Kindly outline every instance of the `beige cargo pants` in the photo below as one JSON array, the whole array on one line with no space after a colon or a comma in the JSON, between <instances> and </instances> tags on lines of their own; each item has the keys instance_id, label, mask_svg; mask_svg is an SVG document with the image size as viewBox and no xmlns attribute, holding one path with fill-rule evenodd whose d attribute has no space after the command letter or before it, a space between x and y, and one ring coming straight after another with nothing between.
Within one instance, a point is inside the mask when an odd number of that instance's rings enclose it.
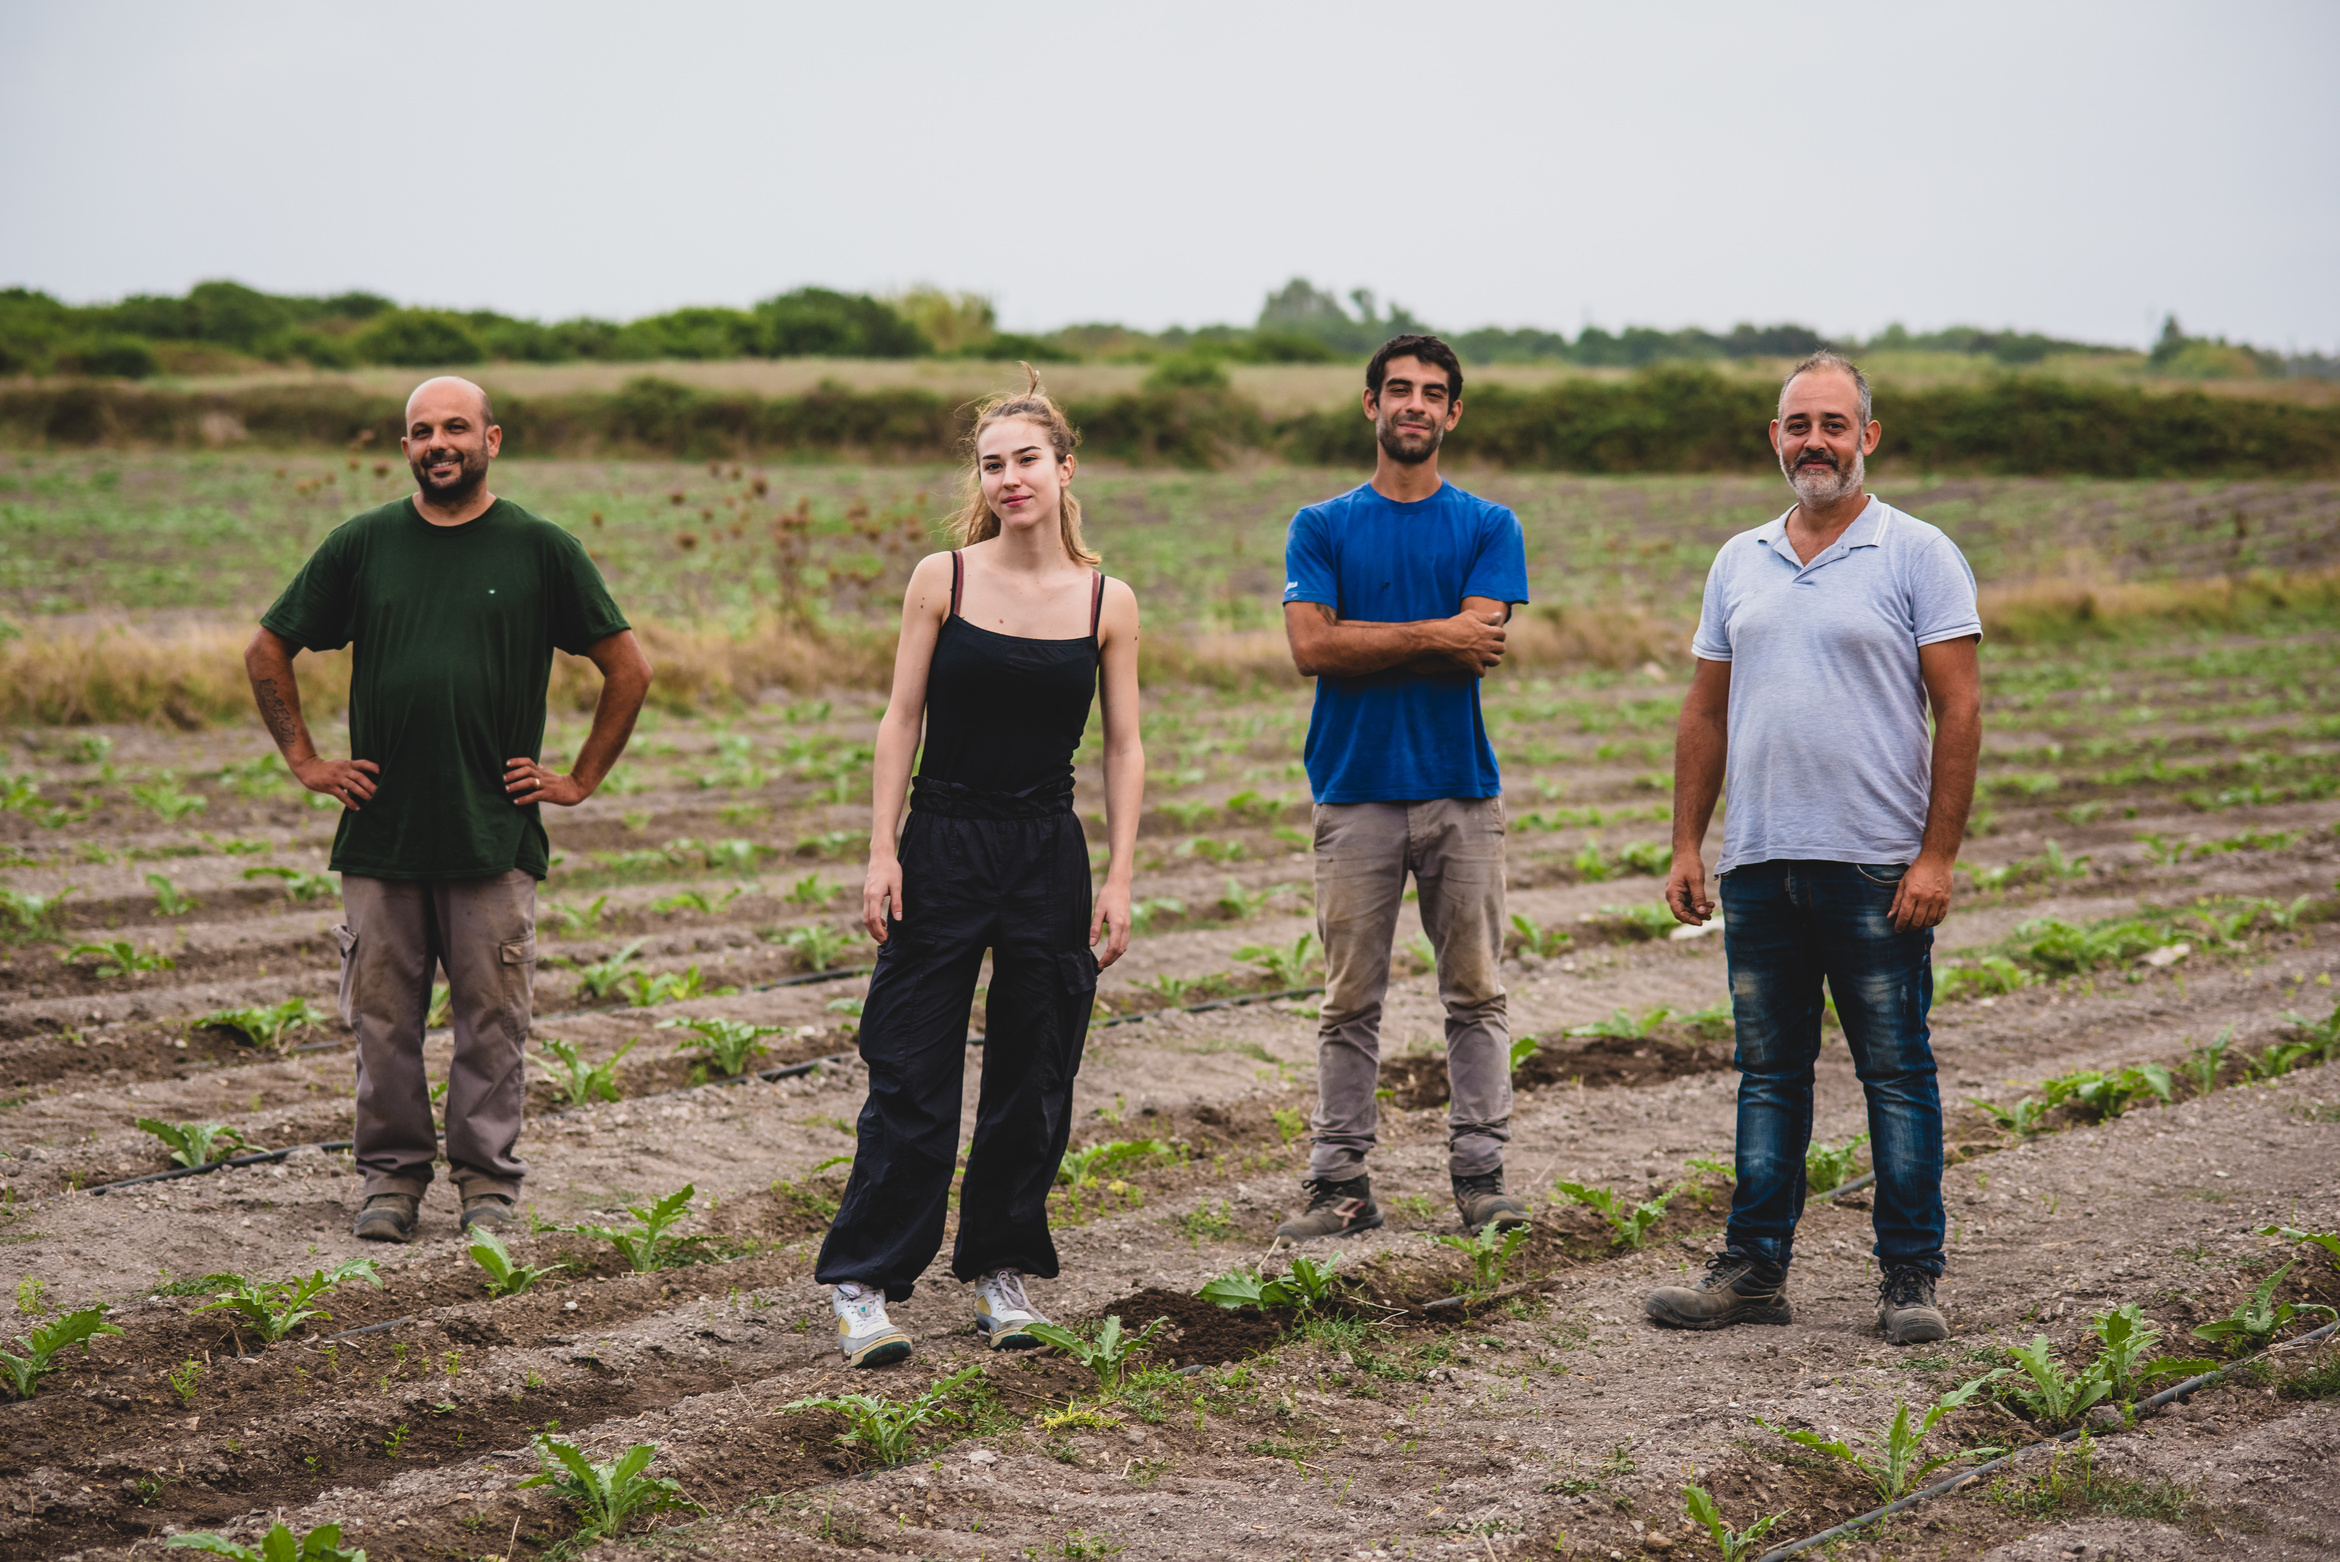
<instances>
[{"instance_id":1,"label":"beige cargo pants","mask_svg":"<svg viewBox=\"0 0 2340 1562\"><path fill-rule=\"evenodd\" d=\"M444 969L451 993L454 1054L445 1101L446 1153L452 1177L464 1197L493 1193L517 1198L527 1168L515 1153L523 1121L525 1062L536 954L534 918L537 882L524 871L478 879L411 881L343 875L344 925L332 929L343 957L339 1012L356 1033L355 1159L364 1179L363 1194L423 1195L433 1177L437 1145L423 1055L423 1039L435 969Z\"/></svg>"},{"instance_id":2,"label":"beige cargo pants","mask_svg":"<svg viewBox=\"0 0 2340 1562\"><path fill-rule=\"evenodd\" d=\"M1499 972L1504 924L1504 810L1498 798L1320 805L1315 810L1316 911L1327 964L1327 984L1319 1022L1319 1098L1309 1175L1343 1181L1359 1173L1376 1142L1379 1033L1398 914L1409 872L1418 886L1420 917L1434 953L1439 992L1445 1011L1451 1175L1474 1176L1499 1169L1510 1134L1511 1094L1507 1000Z\"/></svg>"}]
</instances>

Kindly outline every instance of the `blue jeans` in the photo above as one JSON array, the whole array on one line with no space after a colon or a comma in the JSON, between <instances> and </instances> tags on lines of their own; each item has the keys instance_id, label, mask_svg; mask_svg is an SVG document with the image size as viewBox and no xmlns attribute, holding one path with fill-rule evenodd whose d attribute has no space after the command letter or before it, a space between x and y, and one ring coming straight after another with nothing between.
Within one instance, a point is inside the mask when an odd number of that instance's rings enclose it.
<instances>
[{"instance_id":1,"label":"blue jeans","mask_svg":"<svg viewBox=\"0 0 2340 1562\"><path fill-rule=\"evenodd\" d=\"M1734 1254L1786 1267L1805 1200L1805 1159L1812 1128L1814 1067L1822 1040L1823 978L1832 997L1865 1095L1876 1184L1874 1202L1875 1254L1882 1266L1912 1266L1938 1277L1943 1270L1943 1121L1927 1022L1931 999L1931 929L1896 931L1887 916L1905 865L1869 865L1807 860L1773 860L1737 868L1721 877L1721 896L1741 1084L1737 1112L1736 1184L1725 1246Z\"/></svg>"}]
</instances>

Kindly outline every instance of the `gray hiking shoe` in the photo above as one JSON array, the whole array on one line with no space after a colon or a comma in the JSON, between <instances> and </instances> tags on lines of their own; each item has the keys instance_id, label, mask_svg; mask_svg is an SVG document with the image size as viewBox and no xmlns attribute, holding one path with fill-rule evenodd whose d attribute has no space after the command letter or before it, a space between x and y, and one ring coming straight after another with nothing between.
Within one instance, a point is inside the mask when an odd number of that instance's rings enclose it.
<instances>
[{"instance_id":1,"label":"gray hiking shoe","mask_svg":"<svg viewBox=\"0 0 2340 1562\"><path fill-rule=\"evenodd\" d=\"M1709 1259L1705 1274L1694 1285L1661 1287L1651 1293L1645 1303L1645 1317L1661 1327L1710 1330L1741 1323L1786 1324L1793 1321L1792 1309L1786 1297L1784 1270L1726 1252Z\"/></svg>"},{"instance_id":2,"label":"gray hiking shoe","mask_svg":"<svg viewBox=\"0 0 2340 1562\"><path fill-rule=\"evenodd\" d=\"M1886 1268L1878 1284L1878 1323L1887 1342L1897 1345L1939 1341L1949 1337L1946 1321L1936 1304L1936 1278L1915 1267L1895 1266Z\"/></svg>"},{"instance_id":3,"label":"gray hiking shoe","mask_svg":"<svg viewBox=\"0 0 2340 1562\"><path fill-rule=\"evenodd\" d=\"M1310 1200L1304 1211L1280 1224L1276 1233L1279 1239L1300 1242L1326 1237L1349 1235L1384 1226L1385 1220L1372 1199L1369 1175L1363 1174L1341 1182L1326 1178L1309 1178L1304 1185L1310 1190Z\"/></svg>"},{"instance_id":4,"label":"gray hiking shoe","mask_svg":"<svg viewBox=\"0 0 2340 1562\"><path fill-rule=\"evenodd\" d=\"M487 1193L467 1197L462 1201L461 1230L468 1232L476 1227L483 1227L501 1235L517 1227L521 1224L512 1198L499 1194Z\"/></svg>"},{"instance_id":5,"label":"gray hiking shoe","mask_svg":"<svg viewBox=\"0 0 2340 1562\"><path fill-rule=\"evenodd\" d=\"M353 1223L352 1235L363 1240L404 1243L411 1240L418 1219L419 1199L410 1195L390 1193L375 1195L367 1199Z\"/></svg>"},{"instance_id":6,"label":"gray hiking shoe","mask_svg":"<svg viewBox=\"0 0 2340 1562\"><path fill-rule=\"evenodd\" d=\"M1454 1197L1466 1232L1474 1235L1491 1223L1500 1231L1530 1225L1529 1206L1505 1191L1503 1170L1498 1168L1491 1172L1470 1177L1456 1176L1451 1179Z\"/></svg>"}]
</instances>

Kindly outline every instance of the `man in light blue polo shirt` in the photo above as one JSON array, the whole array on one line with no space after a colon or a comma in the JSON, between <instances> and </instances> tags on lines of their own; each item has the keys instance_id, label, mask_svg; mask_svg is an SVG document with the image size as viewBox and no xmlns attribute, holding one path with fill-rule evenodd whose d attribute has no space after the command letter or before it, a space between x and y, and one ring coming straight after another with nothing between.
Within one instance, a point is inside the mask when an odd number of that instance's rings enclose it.
<instances>
[{"instance_id":1,"label":"man in light blue polo shirt","mask_svg":"<svg viewBox=\"0 0 2340 1562\"><path fill-rule=\"evenodd\" d=\"M1305 1210L1279 1226L1279 1236L1296 1242L1381 1227L1365 1163L1376 1141L1379 1026L1396 923L1408 875L1413 875L1446 1013L1450 1184L1465 1229L1526 1224L1527 1208L1503 1187L1511 1102L1506 994L1498 973L1504 927L1504 827L1499 774L1479 705L1479 679L1500 660L1510 608L1528 598L1522 528L1513 512L1448 484L1438 473L1437 449L1461 416L1462 369L1451 348L1434 336L1404 335L1387 342L1368 363L1362 410L1376 425L1377 465L1371 482L1297 513L1288 532L1285 618L1296 668L1318 680L1305 757L1315 803L1316 912L1328 970L1319 1026L1318 1099Z\"/></svg>"},{"instance_id":2,"label":"man in light blue polo shirt","mask_svg":"<svg viewBox=\"0 0 2340 1562\"><path fill-rule=\"evenodd\" d=\"M1974 783L1980 738L1975 577L1945 533L1864 493L1865 459L1880 439L1866 379L1848 360L1824 351L1799 364L1784 383L1771 439L1799 502L1782 517L1725 543L1711 568L1693 649L1697 664L1678 728L1670 907L1681 922L1701 925L1713 914L1700 853L1727 768L1728 806L1719 875L1740 1074L1734 1199L1724 1247L1698 1283L1654 1291L1645 1312L1658 1325L1704 1329L1792 1320L1785 1284L1803 1198L1825 980L1865 1093L1877 1187L1874 1212L1880 1330L1896 1345L1945 1338L1934 1286L1943 1269L1942 1117L1928 1030L1933 929L1944 917Z\"/></svg>"}]
</instances>

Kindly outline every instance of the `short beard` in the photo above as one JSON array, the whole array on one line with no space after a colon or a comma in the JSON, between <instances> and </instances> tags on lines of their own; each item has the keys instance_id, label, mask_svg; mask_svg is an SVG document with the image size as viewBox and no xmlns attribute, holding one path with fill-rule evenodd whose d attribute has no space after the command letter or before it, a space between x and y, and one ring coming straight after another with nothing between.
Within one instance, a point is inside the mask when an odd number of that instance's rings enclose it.
<instances>
[{"instance_id":1,"label":"short beard","mask_svg":"<svg viewBox=\"0 0 2340 1562\"><path fill-rule=\"evenodd\" d=\"M1861 487L1865 480L1865 456L1856 449L1848 469L1790 467L1784 452L1780 454L1781 470L1798 496L1800 503L1807 508L1826 508L1846 498Z\"/></svg>"},{"instance_id":2,"label":"short beard","mask_svg":"<svg viewBox=\"0 0 2340 1562\"><path fill-rule=\"evenodd\" d=\"M474 499L484 486L491 461L483 448L476 452L455 452L461 464L457 475L452 481L436 485L426 476L426 467L434 451L425 451L421 457L410 459L410 469L422 494L432 503L447 508L461 508Z\"/></svg>"},{"instance_id":3,"label":"short beard","mask_svg":"<svg viewBox=\"0 0 2340 1562\"><path fill-rule=\"evenodd\" d=\"M1377 444L1392 460L1407 466L1421 465L1434 457L1441 446L1444 429L1434 422L1426 435L1400 430L1390 419L1379 419L1376 425Z\"/></svg>"}]
</instances>

